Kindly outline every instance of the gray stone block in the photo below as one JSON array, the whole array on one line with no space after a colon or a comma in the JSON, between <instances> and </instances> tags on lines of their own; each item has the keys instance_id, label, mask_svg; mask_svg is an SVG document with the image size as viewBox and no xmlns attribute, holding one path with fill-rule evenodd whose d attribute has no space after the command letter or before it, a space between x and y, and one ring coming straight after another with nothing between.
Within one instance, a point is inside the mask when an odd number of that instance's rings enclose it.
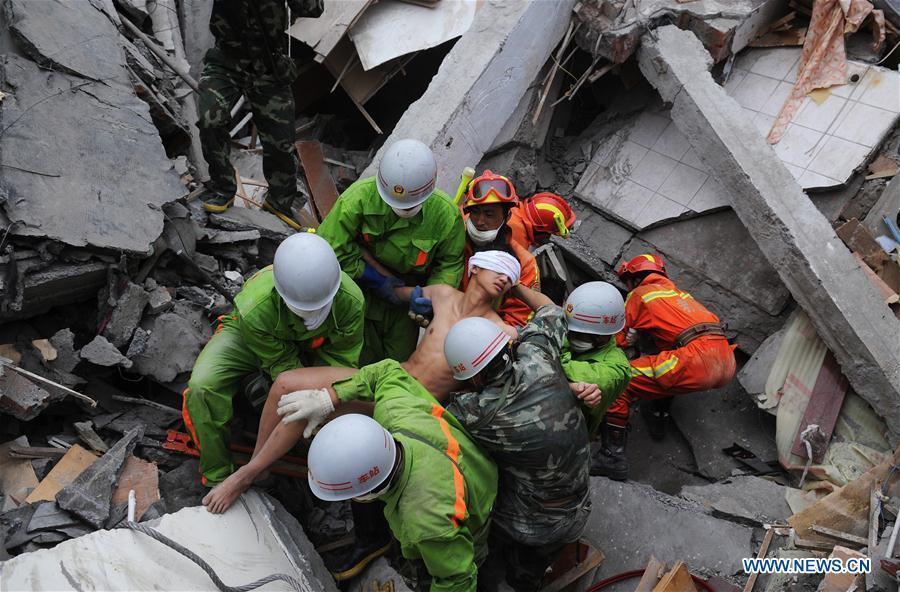
<instances>
[{"instance_id":1,"label":"gray stone block","mask_svg":"<svg viewBox=\"0 0 900 592\"><path fill-rule=\"evenodd\" d=\"M94 339L83 347L80 351L80 355L82 359L97 365L107 367L120 366L127 369L133 365L133 362L126 357L103 336L97 335Z\"/></svg>"},{"instance_id":2,"label":"gray stone block","mask_svg":"<svg viewBox=\"0 0 900 592\"><path fill-rule=\"evenodd\" d=\"M766 479L754 476L741 476L730 478L718 483L699 486L687 486L683 488L680 495L686 499L696 502L711 510L713 515L753 526L758 526L776 521L785 522L793 513L786 501L785 494L788 488Z\"/></svg>"}]
</instances>

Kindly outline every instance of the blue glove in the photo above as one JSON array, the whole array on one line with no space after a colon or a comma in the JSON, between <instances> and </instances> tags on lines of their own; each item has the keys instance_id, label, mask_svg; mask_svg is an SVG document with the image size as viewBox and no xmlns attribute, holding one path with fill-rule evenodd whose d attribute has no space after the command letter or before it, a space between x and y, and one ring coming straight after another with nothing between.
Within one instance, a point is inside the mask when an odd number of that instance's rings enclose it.
<instances>
[{"instance_id":1,"label":"blue glove","mask_svg":"<svg viewBox=\"0 0 900 592\"><path fill-rule=\"evenodd\" d=\"M416 286L411 294L410 303L410 312L416 315L420 315L429 317L433 317L433 312L432 301L428 298L424 297L423 292L423 288L420 286Z\"/></svg>"},{"instance_id":2,"label":"blue glove","mask_svg":"<svg viewBox=\"0 0 900 592\"><path fill-rule=\"evenodd\" d=\"M403 285L403 281L398 278L391 276L385 276L380 273L374 268L366 263L363 273L358 280L358 284L362 287L372 290L381 298L394 305L400 305L401 301L394 292L394 288Z\"/></svg>"}]
</instances>

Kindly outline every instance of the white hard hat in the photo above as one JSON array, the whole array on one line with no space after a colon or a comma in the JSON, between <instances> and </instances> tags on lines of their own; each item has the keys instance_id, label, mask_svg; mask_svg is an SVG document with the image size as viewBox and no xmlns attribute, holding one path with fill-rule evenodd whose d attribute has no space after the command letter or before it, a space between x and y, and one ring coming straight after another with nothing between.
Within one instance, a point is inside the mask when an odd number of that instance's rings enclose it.
<instances>
[{"instance_id":1,"label":"white hard hat","mask_svg":"<svg viewBox=\"0 0 900 592\"><path fill-rule=\"evenodd\" d=\"M404 139L396 142L386 149L379 165L376 186L381 197L389 206L399 209L409 209L422 203L431 195L435 188L437 169L435 158L430 148L420 141L412 139Z\"/></svg>"},{"instance_id":2,"label":"white hard hat","mask_svg":"<svg viewBox=\"0 0 900 592\"><path fill-rule=\"evenodd\" d=\"M337 417L321 428L311 443L307 456L308 480L312 492L319 498L326 501L340 501L367 494L377 488L389 477L396 458L396 444L391 434L372 418L361 414L348 414Z\"/></svg>"},{"instance_id":3,"label":"white hard hat","mask_svg":"<svg viewBox=\"0 0 900 592\"><path fill-rule=\"evenodd\" d=\"M330 303L339 289L341 281L341 269L333 249L326 240L312 233L303 232L292 235L283 241L277 249L274 257L273 270L274 282L276 290L290 308L305 311L314 311L322 308Z\"/></svg>"},{"instance_id":4,"label":"white hard hat","mask_svg":"<svg viewBox=\"0 0 900 592\"><path fill-rule=\"evenodd\" d=\"M458 380L465 380L474 376L490 363L492 359L502 352L511 339L498 325L482 317L469 317L458 321L449 331L444 342L444 355L454 377Z\"/></svg>"},{"instance_id":5,"label":"white hard hat","mask_svg":"<svg viewBox=\"0 0 900 592\"><path fill-rule=\"evenodd\" d=\"M623 298L619 290L609 283L598 281L583 284L575 289L567 298L564 308L569 321L569 331L599 335L611 335L621 331L625 323L625 307Z\"/></svg>"}]
</instances>

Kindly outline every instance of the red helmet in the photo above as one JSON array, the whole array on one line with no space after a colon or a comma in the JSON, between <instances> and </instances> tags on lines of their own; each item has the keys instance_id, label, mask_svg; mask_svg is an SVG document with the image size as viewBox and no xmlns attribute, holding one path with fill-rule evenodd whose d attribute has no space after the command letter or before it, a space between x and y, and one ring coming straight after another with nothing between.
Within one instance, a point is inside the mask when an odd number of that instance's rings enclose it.
<instances>
[{"instance_id":1,"label":"red helmet","mask_svg":"<svg viewBox=\"0 0 900 592\"><path fill-rule=\"evenodd\" d=\"M463 204L463 210L473 206L497 203L514 207L518 202L518 197L514 187L507 177L495 174L489 170L485 170L481 176L477 177L470 182L465 200Z\"/></svg>"},{"instance_id":2,"label":"red helmet","mask_svg":"<svg viewBox=\"0 0 900 592\"><path fill-rule=\"evenodd\" d=\"M555 194L547 192L541 192L522 202L524 215L531 224L536 232L555 234L563 238L568 238L569 231L576 219L575 213L566 201L561 197Z\"/></svg>"},{"instance_id":3,"label":"red helmet","mask_svg":"<svg viewBox=\"0 0 900 592\"><path fill-rule=\"evenodd\" d=\"M618 277L623 278L627 275L648 271L652 271L667 276L664 263L659 255L649 254L641 254L626 262L621 265L618 271Z\"/></svg>"}]
</instances>

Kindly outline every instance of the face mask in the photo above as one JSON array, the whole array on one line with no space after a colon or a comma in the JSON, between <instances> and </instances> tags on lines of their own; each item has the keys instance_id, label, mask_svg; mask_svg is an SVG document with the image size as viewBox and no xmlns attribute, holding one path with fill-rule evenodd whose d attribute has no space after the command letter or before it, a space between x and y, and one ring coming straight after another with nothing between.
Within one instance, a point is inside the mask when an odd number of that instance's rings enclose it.
<instances>
[{"instance_id":1,"label":"face mask","mask_svg":"<svg viewBox=\"0 0 900 592\"><path fill-rule=\"evenodd\" d=\"M294 308L288 305L288 308L296 315L302 319L307 330L313 330L322 325L327 318L332 308L332 302L330 302L326 305L319 309L311 311L306 311Z\"/></svg>"},{"instance_id":2,"label":"face mask","mask_svg":"<svg viewBox=\"0 0 900 592\"><path fill-rule=\"evenodd\" d=\"M590 341L585 341L580 339L574 338L569 338L569 346L570 350L574 351L579 353L588 351L594 348L594 344Z\"/></svg>"},{"instance_id":3,"label":"face mask","mask_svg":"<svg viewBox=\"0 0 900 592\"><path fill-rule=\"evenodd\" d=\"M391 208L396 215L402 218L409 218L413 217L419 213L422 208L422 204L418 205L408 209L404 209L394 208L392 205Z\"/></svg>"},{"instance_id":4,"label":"face mask","mask_svg":"<svg viewBox=\"0 0 900 592\"><path fill-rule=\"evenodd\" d=\"M500 229L500 227L494 230L482 231L478 230L474 225L470 217L466 221L466 229L469 236L476 245L484 245L489 243L496 239Z\"/></svg>"}]
</instances>

